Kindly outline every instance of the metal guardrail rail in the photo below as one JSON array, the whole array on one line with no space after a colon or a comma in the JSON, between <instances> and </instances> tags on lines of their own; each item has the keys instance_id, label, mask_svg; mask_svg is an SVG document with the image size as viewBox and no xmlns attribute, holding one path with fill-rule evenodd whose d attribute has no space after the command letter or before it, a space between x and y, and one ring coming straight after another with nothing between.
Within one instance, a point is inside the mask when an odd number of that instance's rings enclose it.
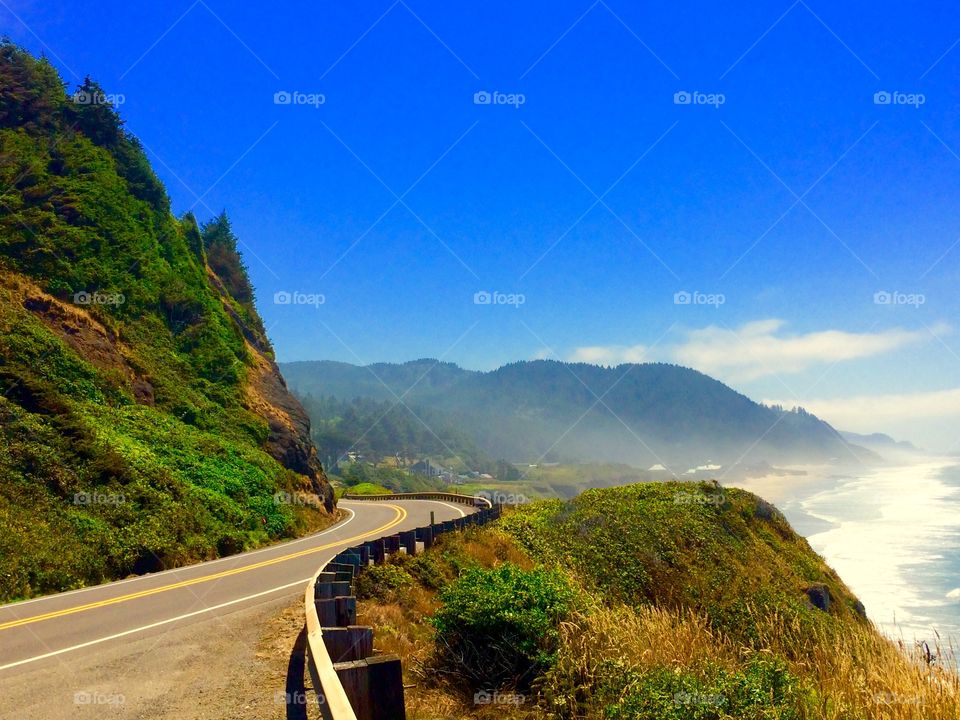
<instances>
[{"instance_id":1,"label":"metal guardrail rail","mask_svg":"<svg viewBox=\"0 0 960 720\"><path fill-rule=\"evenodd\" d=\"M446 532L461 530L472 525L483 525L500 517L501 507L482 497L450 493L427 493L345 496L348 500L401 500L405 499L449 501L474 506L478 511L452 521L445 521L369 541L342 551L317 571L306 587L304 597L307 648L306 661L322 717L326 720L405 720L402 674L399 657L373 655L372 628L356 625L356 598L353 592L353 578L371 564L383 563L392 555L403 551L411 555L431 547L436 537Z\"/></svg>"}]
</instances>

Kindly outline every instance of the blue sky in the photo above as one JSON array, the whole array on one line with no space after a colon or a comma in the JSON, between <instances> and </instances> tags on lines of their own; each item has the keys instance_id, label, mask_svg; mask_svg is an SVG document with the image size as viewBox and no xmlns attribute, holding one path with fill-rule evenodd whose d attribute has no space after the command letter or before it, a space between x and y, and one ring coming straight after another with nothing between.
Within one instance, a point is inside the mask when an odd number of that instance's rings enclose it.
<instances>
[{"instance_id":1,"label":"blue sky","mask_svg":"<svg viewBox=\"0 0 960 720\"><path fill-rule=\"evenodd\" d=\"M192 208L202 220L225 207L233 220L280 360L332 358L356 363L438 357L481 370L519 359L553 357L601 362L665 360L698 367L757 399L804 404L844 429L889 431L939 449L960 449L960 343L957 338L960 188L960 18L947 4L919 9L891 3L810 2L647 4L605 1L449 4L425 0L279 3L269 7L217 0L141 3L0 0L1 30L36 53L45 52L73 85L87 73L124 99L119 111L146 146L179 214ZM276 292L321 295L323 304L275 304ZM287 105L274 100L282 92L302 94Z\"/></svg>"}]
</instances>

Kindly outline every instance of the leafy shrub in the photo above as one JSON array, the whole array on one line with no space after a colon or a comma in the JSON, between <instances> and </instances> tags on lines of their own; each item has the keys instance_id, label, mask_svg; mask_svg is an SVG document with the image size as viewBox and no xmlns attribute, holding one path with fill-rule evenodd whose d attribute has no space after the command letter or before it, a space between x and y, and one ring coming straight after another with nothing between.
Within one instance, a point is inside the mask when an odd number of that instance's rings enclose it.
<instances>
[{"instance_id":1,"label":"leafy shrub","mask_svg":"<svg viewBox=\"0 0 960 720\"><path fill-rule=\"evenodd\" d=\"M413 585L415 580L404 568L392 563L388 563L371 567L356 577L356 596L361 599L375 599L388 602L396 599L398 592Z\"/></svg>"},{"instance_id":2,"label":"leafy shrub","mask_svg":"<svg viewBox=\"0 0 960 720\"><path fill-rule=\"evenodd\" d=\"M440 662L445 670L460 676L475 689L507 686L526 687L538 674L551 665L559 637L557 627L575 606L575 595L565 576L556 571L541 569L526 571L513 564L505 564L490 570L476 568L468 570L440 592L442 605L432 619Z\"/></svg>"}]
</instances>

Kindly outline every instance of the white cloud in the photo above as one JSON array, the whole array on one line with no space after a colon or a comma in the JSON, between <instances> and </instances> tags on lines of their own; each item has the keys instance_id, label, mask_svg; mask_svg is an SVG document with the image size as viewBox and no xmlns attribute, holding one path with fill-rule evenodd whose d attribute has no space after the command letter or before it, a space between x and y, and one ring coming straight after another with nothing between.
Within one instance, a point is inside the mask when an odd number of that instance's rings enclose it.
<instances>
[{"instance_id":1,"label":"white cloud","mask_svg":"<svg viewBox=\"0 0 960 720\"><path fill-rule=\"evenodd\" d=\"M807 399L799 404L837 428L861 433L886 432L898 439L909 439L927 448L953 452L959 449L960 437L957 430L960 425L960 387L943 390L854 396L828 399ZM769 404L780 404L787 408L799 403L795 400L764 400Z\"/></svg>"},{"instance_id":2,"label":"white cloud","mask_svg":"<svg viewBox=\"0 0 960 720\"><path fill-rule=\"evenodd\" d=\"M617 365L623 363L638 363L650 361L646 346L638 344L630 346L620 345L596 346L587 346L577 347L567 359L572 362L581 362L602 365Z\"/></svg>"},{"instance_id":3,"label":"white cloud","mask_svg":"<svg viewBox=\"0 0 960 720\"><path fill-rule=\"evenodd\" d=\"M869 432L885 424L938 419L960 416L960 388L953 389L907 393L855 396L840 398L804 400L802 406L837 427L858 432ZM796 401L771 400L763 402L788 406L797 405Z\"/></svg>"},{"instance_id":4,"label":"white cloud","mask_svg":"<svg viewBox=\"0 0 960 720\"><path fill-rule=\"evenodd\" d=\"M875 356L910 345L932 340L934 336L927 330L905 330L896 328L875 332L861 333L831 330L792 335L782 332L785 322L778 319L768 319L748 323L736 329L714 326L689 331L685 340L671 349L673 360L706 373L735 381L747 381L770 375L800 372L812 366ZM939 334L949 331L944 325L938 325L932 331Z\"/></svg>"}]
</instances>

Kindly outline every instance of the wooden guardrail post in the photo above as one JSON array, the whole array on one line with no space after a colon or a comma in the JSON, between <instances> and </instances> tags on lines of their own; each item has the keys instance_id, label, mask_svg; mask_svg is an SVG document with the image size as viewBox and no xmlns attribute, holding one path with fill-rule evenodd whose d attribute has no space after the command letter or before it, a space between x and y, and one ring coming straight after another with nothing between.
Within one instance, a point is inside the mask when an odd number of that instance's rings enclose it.
<instances>
[{"instance_id":1,"label":"wooden guardrail post","mask_svg":"<svg viewBox=\"0 0 960 720\"><path fill-rule=\"evenodd\" d=\"M376 540L371 541L372 552L372 556L374 564L381 564L385 562L386 551L385 540L381 538Z\"/></svg>"},{"instance_id":2,"label":"wooden guardrail post","mask_svg":"<svg viewBox=\"0 0 960 720\"><path fill-rule=\"evenodd\" d=\"M399 535L400 544L406 551L407 555L415 555L417 547L416 544L416 531L413 530L401 532Z\"/></svg>"},{"instance_id":3,"label":"wooden guardrail post","mask_svg":"<svg viewBox=\"0 0 960 720\"><path fill-rule=\"evenodd\" d=\"M404 696L401 662L396 656L378 656L356 661L337 663L334 667L355 712L357 720L405 720Z\"/></svg>"},{"instance_id":4,"label":"wooden guardrail post","mask_svg":"<svg viewBox=\"0 0 960 720\"><path fill-rule=\"evenodd\" d=\"M336 616L336 625L340 627L348 627L356 624L357 620L357 612L356 597L351 596L339 597L335 598Z\"/></svg>"},{"instance_id":5,"label":"wooden guardrail post","mask_svg":"<svg viewBox=\"0 0 960 720\"><path fill-rule=\"evenodd\" d=\"M401 662L399 658L394 656L377 656L366 659L368 671L368 682L372 692L373 708L376 720L405 720L404 691Z\"/></svg>"},{"instance_id":6,"label":"wooden guardrail post","mask_svg":"<svg viewBox=\"0 0 960 720\"><path fill-rule=\"evenodd\" d=\"M315 587L316 599L330 599L342 596L349 596L351 593L351 583L343 581L329 581L325 582L316 582Z\"/></svg>"},{"instance_id":7,"label":"wooden guardrail post","mask_svg":"<svg viewBox=\"0 0 960 720\"><path fill-rule=\"evenodd\" d=\"M373 711L373 698L370 689L366 661L360 661L338 663L334 664L334 668L348 700L358 720L374 720Z\"/></svg>"},{"instance_id":8,"label":"wooden guardrail post","mask_svg":"<svg viewBox=\"0 0 960 720\"><path fill-rule=\"evenodd\" d=\"M428 526L416 529L415 534L416 539L424 543L424 551L433 546L433 532L432 527Z\"/></svg>"},{"instance_id":9,"label":"wooden guardrail post","mask_svg":"<svg viewBox=\"0 0 960 720\"><path fill-rule=\"evenodd\" d=\"M328 652L333 663L346 662L365 659L373 654L373 631L371 627L354 625L346 627L324 627L322 631L323 639Z\"/></svg>"},{"instance_id":10,"label":"wooden guardrail post","mask_svg":"<svg viewBox=\"0 0 960 720\"><path fill-rule=\"evenodd\" d=\"M354 577L355 565L346 563L338 562L339 554L335 559L326 565L325 571L335 573L337 581L345 581L352 582Z\"/></svg>"},{"instance_id":11,"label":"wooden guardrail post","mask_svg":"<svg viewBox=\"0 0 960 720\"><path fill-rule=\"evenodd\" d=\"M373 629L357 625L357 600L353 594L353 582L357 574L371 563L385 563L387 553L394 554L403 549L411 555L416 553L418 540L428 549L434 544L436 536L472 525L481 525L500 516L501 508L480 497L446 493L413 493L349 498L354 500L429 499L470 505L475 513L455 520L436 523L433 511L430 525L362 543L339 552L327 565L319 570L306 589L304 599L307 633L307 664L320 704L321 715L327 720L405 720L401 660L393 656L373 656Z\"/></svg>"}]
</instances>

